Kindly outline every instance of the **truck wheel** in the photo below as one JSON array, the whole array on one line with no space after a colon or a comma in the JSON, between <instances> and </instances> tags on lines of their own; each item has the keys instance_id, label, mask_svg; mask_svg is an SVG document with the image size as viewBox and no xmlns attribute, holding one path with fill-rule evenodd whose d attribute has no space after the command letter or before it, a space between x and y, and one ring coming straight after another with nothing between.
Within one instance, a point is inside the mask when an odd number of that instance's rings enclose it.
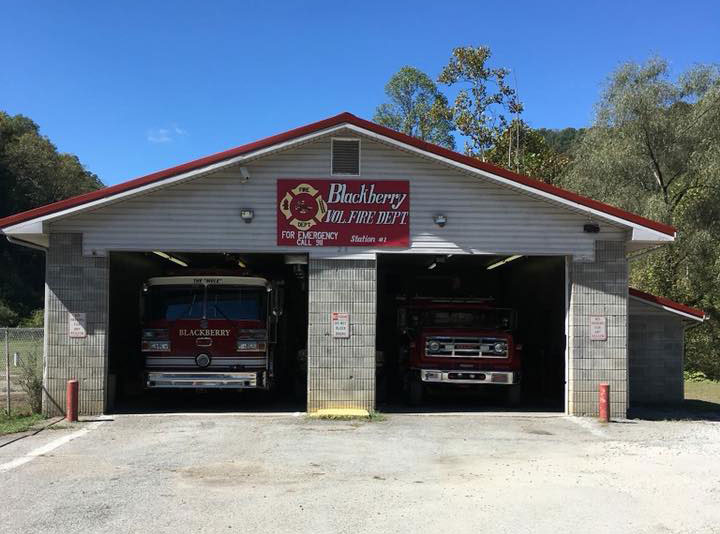
<instances>
[{"instance_id":1,"label":"truck wheel","mask_svg":"<svg viewBox=\"0 0 720 534\"><path fill-rule=\"evenodd\" d=\"M411 380L409 386L409 401L412 406L418 406L422 404L424 395L424 388L422 382L415 380Z\"/></svg>"},{"instance_id":2,"label":"truck wheel","mask_svg":"<svg viewBox=\"0 0 720 534\"><path fill-rule=\"evenodd\" d=\"M507 400L510 406L517 406L521 404L522 398L522 392L520 384L516 384L508 387L507 396Z\"/></svg>"}]
</instances>

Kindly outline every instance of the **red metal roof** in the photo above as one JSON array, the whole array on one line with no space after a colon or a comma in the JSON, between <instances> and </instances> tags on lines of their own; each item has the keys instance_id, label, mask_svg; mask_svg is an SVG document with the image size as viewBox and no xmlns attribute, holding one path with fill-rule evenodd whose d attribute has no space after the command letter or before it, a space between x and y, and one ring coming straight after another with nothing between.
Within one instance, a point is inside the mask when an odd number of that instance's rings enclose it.
<instances>
[{"instance_id":1,"label":"red metal roof","mask_svg":"<svg viewBox=\"0 0 720 534\"><path fill-rule=\"evenodd\" d=\"M497 175L512 181L575 203L657 231L673 237L676 232L675 228L669 225L651 220L604 203L571 192L530 177L514 173L508 170L418 139L365 120L346 112L335 116L254 142L208 156L177 166L115 185L19 213L0 219L0 228L7 227L124 192L209 165L329 128L343 124L350 124L462 164Z\"/></svg>"},{"instance_id":2,"label":"red metal roof","mask_svg":"<svg viewBox=\"0 0 720 534\"><path fill-rule=\"evenodd\" d=\"M703 310L685 305L674 301L670 299L653 295L633 288L629 288L629 294L634 297L659 305L679 311L693 316L703 320L707 318L707 314Z\"/></svg>"}]
</instances>

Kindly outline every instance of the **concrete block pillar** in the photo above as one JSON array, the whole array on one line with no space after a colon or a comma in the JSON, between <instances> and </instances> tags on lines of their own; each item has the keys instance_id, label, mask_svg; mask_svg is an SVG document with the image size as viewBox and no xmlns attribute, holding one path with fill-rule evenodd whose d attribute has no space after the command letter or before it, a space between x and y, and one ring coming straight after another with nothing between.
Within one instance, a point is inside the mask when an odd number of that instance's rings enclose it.
<instances>
[{"instance_id":1,"label":"concrete block pillar","mask_svg":"<svg viewBox=\"0 0 720 534\"><path fill-rule=\"evenodd\" d=\"M82 256L82 234L68 233L51 233L46 259L45 308L45 355L44 384L47 391L43 396L43 410L48 415L58 415L65 407L65 393L67 380L75 379L79 380L79 413L83 415L100 414L105 410L105 392L107 372L107 351L109 272L108 258ZM70 337L68 331L69 315L85 313L86 323L86 337Z\"/></svg>"},{"instance_id":2,"label":"concrete block pillar","mask_svg":"<svg viewBox=\"0 0 720 534\"><path fill-rule=\"evenodd\" d=\"M376 317L376 260L339 260L310 258L309 265L308 381L308 411L312 413L322 409L351 408L373 410L375 401L375 339ZM331 323L331 312L348 312L350 320L350 338L333 338Z\"/></svg>"},{"instance_id":3,"label":"concrete block pillar","mask_svg":"<svg viewBox=\"0 0 720 534\"><path fill-rule=\"evenodd\" d=\"M611 407L611 417L623 417L627 416L628 396L628 269L624 242L597 241L594 262L571 261L569 267L570 298L569 323L568 408L571 415L598 415L598 385L602 382L610 383ZM605 317L607 340L590 340L590 322L592 316Z\"/></svg>"}]
</instances>

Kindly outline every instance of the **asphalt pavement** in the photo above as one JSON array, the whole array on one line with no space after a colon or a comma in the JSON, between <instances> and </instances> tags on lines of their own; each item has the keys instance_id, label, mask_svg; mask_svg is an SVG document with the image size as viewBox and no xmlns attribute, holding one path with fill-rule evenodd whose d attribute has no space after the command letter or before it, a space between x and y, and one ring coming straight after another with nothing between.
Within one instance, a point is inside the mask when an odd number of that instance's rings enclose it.
<instances>
[{"instance_id":1,"label":"asphalt pavement","mask_svg":"<svg viewBox=\"0 0 720 534\"><path fill-rule=\"evenodd\" d=\"M548 414L396 414L374 422L317 421L300 413L248 413L116 415L70 426L60 425L0 448L0 533L246 532L279 533L442 532L552 532L615 533L720 532L720 422L626 420L606 425L587 419Z\"/></svg>"}]
</instances>

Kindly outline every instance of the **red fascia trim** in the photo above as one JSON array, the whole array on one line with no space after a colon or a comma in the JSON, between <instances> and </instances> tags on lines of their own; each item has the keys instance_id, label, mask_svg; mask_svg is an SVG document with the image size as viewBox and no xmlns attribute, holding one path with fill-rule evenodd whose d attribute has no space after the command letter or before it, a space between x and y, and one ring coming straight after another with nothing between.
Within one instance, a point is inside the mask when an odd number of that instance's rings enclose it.
<instances>
[{"instance_id":1,"label":"red fascia trim","mask_svg":"<svg viewBox=\"0 0 720 534\"><path fill-rule=\"evenodd\" d=\"M345 123L353 125L462 164L497 175L515 182L657 231L664 234L674 237L676 231L674 227L655 221L545 183L539 180L534 179L421 140L357 117L349 113L345 112L338 115L251 143L205 157L174 167L119 184L36 208L0 219L0 228L5 227L104 198L225 160Z\"/></svg>"},{"instance_id":2,"label":"red fascia trim","mask_svg":"<svg viewBox=\"0 0 720 534\"><path fill-rule=\"evenodd\" d=\"M703 320L707 318L707 314L703 310L685 305L664 297L656 296L633 288L629 288L629 294L634 297L659 305L673 309L696 317Z\"/></svg>"}]
</instances>

